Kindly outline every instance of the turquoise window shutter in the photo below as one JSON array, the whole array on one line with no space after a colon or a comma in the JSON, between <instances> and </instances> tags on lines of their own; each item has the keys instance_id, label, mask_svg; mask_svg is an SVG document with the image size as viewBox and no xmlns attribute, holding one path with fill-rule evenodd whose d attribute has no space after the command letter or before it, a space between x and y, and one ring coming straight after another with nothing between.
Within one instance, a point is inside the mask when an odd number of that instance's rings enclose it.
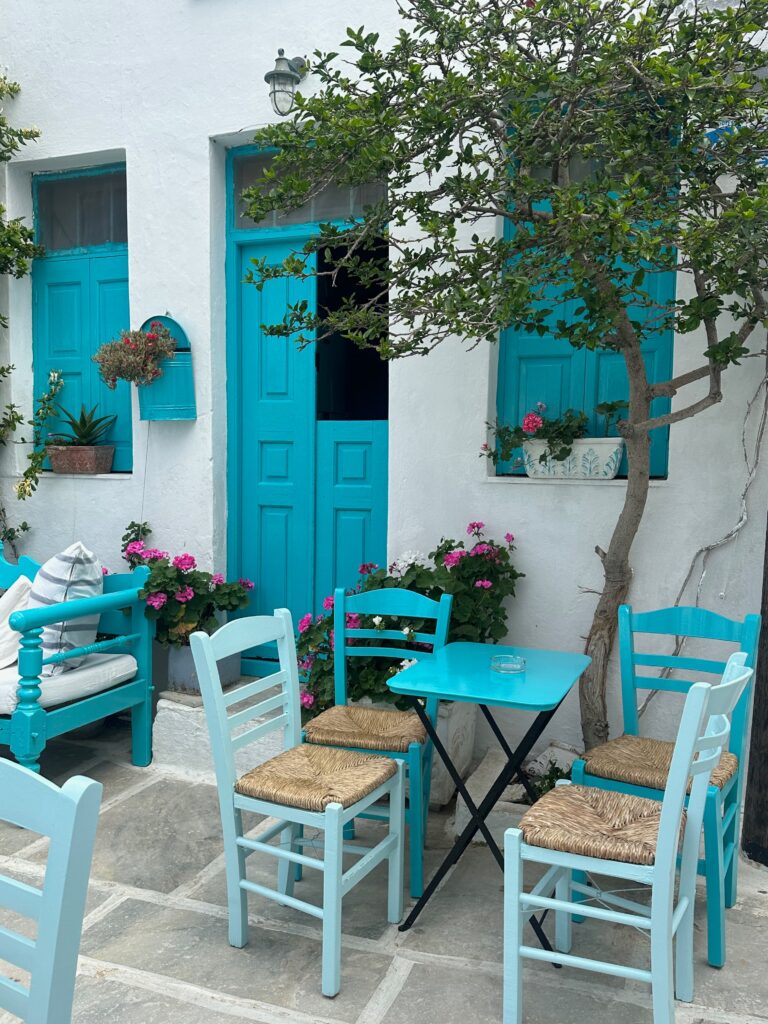
<instances>
[{"instance_id":1,"label":"turquoise window shutter","mask_svg":"<svg viewBox=\"0 0 768 1024\"><path fill-rule=\"evenodd\" d=\"M100 379L92 357L101 343L118 337L121 330L129 328L128 283L128 259L126 246L117 246L111 251L93 255L49 256L35 261L33 267L33 365L35 398L46 390L50 370L62 371L65 384L59 396L60 406L77 413L83 403L89 408L97 404L99 415L115 414L117 419L105 441L115 445L114 471L130 471L132 467L131 386L121 381L113 392ZM53 419L49 424L50 432L56 432L64 425Z\"/></svg>"},{"instance_id":2,"label":"turquoise window shutter","mask_svg":"<svg viewBox=\"0 0 768 1024\"><path fill-rule=\"evenodd\" d=\"M567 342L550 335L538 336L511 327L501 333L497 395L497 416L500 423L515 425L540 401L547 405L547 415L556 416L568 409L584 410L590 417L589 431L592 436L603 436L603 421L593 413L600 402L627 399L628 386L623 358L620 353L604 350L591 351L575 349ZM672 375L673 333L671 329L653 335L642 345L650 382L667 380ZM651 476L662 477L667 473L668 449L668 428L661 428L651 433ZM666 305L675 298L675 273L653 274L653 281L645 285L659 305ZM576 300L560 301L554 296L549 300L552 307L551 322L575 316ZM658 415L669 410L669 399L659 398L652 403L651 415ZM499 463L498 474L525 473L508 463ZM632 317L641 320L647 315L647 310L630 309ZM619 473L626 475L626 460Z\"/></svg>"}]
</instances>

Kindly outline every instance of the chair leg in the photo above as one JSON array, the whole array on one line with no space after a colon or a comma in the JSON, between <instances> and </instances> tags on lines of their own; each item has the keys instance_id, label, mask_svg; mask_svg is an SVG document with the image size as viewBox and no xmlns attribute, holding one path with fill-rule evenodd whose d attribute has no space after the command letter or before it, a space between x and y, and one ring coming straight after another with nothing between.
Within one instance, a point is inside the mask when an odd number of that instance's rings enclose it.
<instances>
[{"instance_id":1,"label":"chair leg","mask_svg":"<svg viewBox=\"0 0 768 1024\"><path fill-rule=\"evenodd\" d=\"M237 838L243 835L242 817L240 811L233 807L227 812L222 803L222 819L228 903L229 931L229 944L240 949L248 943L248 926L247 893L239 883L246 878L246 861L244 848L237 845Z\"/></svg>"},{"instance_id":2,"label":"chair leg","mask_svg":"<svg viewBox=\"0 0 768 1024\"><path fill-rule=\"evenodd\" d=\"M152 762L152 706L151 691L147 698L139 704L132 707L131 712L132 760L133 765L140 767L146 767Z\"/></svg>"},{"instance_id":3,"label":"chair leg","mask_svg":"<svg viewBox=\"0 0 768 1024\"><path fill-rule=\"evenodd\" d=\"M388 857L388 921L396 925L403 917L404 834L405 830L405 767L403 761L397 761L398 770L393 787L390 793L389 812L389 834L398 838Z\"/></svg>"},{"instance_id":4,"label":"chair leg","mask_svg":"<svg viewBox=\"0 0 768 1024\"><path fill-rule=\"evenodd\" d=\"M738 848L741 812L741 790L737 779L727 804L728 809L735 802L735 810L733 818L723 837L724 850L730 847L730 854L725 865L724 894L725 907L730 908L735 905L738 893L738 867L739 859Z\"/></svg>"},{"instance_id":5,"label":"chair leg","mask_svg":"<svg viewBox=\"0 0 768 1024\"><path fill-rule=\"evenodd\" d=\"M285 895L292 896L294 891L295 871L296 864L284 859L278 859L278 891ZM297 848L296 840L298 836L299 825L292 823L280 833L280 846L294 852Z\"/></svg>"},{"instance_id":6,"label":"chair leg","mask_svg":"<svg viewBox=\"0 0 768 1024\"><path fill-rule=\"evenodd\" d=\"M294 867L294 880L297 882L301 882L303 875L303 866L297 863ZM304 825L298 825L297 839L304 839ZM303 845L297 843L298 852L304 852Z\"/></svg>"},{"instance_id":7,"label":"chair leg","mask_svg":"<svg viewBox=\"0 0 768 1024\"><path fill-rule=\"evenodd\" d=\"M354 841L356 834L355 824L354 819L344 824L343 835L345 841Z\"/></svg>"},{"instance_id":8,"label":"chair leg","mask_svg":"<svg viewBox=\"0 0 768 1024\"><path fill-rule=\"evenodd\" d=\"M686 1002L693 1002L694 988L694 965L693 961L694 915L696 884L696 873L695 869L687 873L691 876L687 879L681 877L679 889L679 899L688 898L688 906L682 919L679 923L675 939L675 995L677 999Z\"/></svg>"},{"instance_id":9,"label":"chair leg","mask_svg":"<svg viewBox=\"0 0 768 1024\"><path fill-rule=\"evenodd\" d=\"M432 743L428 740L428 746L426 750L422 752L423 794L424 837L426 842L427 827L431 790L431 782L434 753L434 748Z\"/></svg>"},{"instance_id":10,"label":"chair leg","mask_svg":"<svg viewBox=\"0 0 768 1024\"><path fill-rule=\"evenodd\" d=\"M335 803L327 806L325 814L325 846L323 882L322 971L322 992L324 996L333 997L339 993L341 981L341 927L342 893L341 889L343 844L342 806Z\"/></svg>"},{"instance_id":11,"label":"chair leg","mask_svg":"<svg viewBox=\"0 0 768 1024\"><path fill-rule=\"evenodd\" d=\"M409 827L410 889L411 897L417 899L422 895L424 886L423 869L424 827L422 765L422 748L420 744L413 743L409 746L408 757L408 804L407 819Z\"/></svg>"},{"instance_id":12,"label":"chair leg","mask_svg":"<svg viewBox=\"0 0 768 1024\"><path fill-rule=\"evenodd\" d=\"M503 979L503 1024L522 1024L523 1017L522 984L522 959L520 955L523 933L523 918L520 905L520 897L522 884L521 831L509 828L505 833L504 904Z\"/></svg>"},{"instance_id":13,"label":"chair leg","mask_svg":"<svg viewBox=\"0 0 768 1024\"><path fill-rule=\"evenodd\" d=\"M710 787L706 799L703 824L705 853L708 963L715 968L724 966L726 957L724 904L725 906L722 819L720 792L714 787Z\"/></svg>"},{"instance_id":14,"label":"chair leg","mask_svg":"<svg viewBox=\"0 0 768 1024\"><path fill-rule=\"evenodd\" d=\"M558 951L569 954L572 944L572 916L570 912L558 910L555 914L555 946ZM572 902L572 891L571 887L572 875L571 869L563 868L557 881L555 894L557 899L566 902Z\"/></svg>"},{"instance_id":15,"label":"chair leg","mask_svg":"<svg viewBox=\"0 0 768 1024\"><path fill-rule=\"evenodd\" d=\"M675 881L664 876L654 884L652 894L651 923L651 975L653 1015L653 1024L674 1024L673 967L672 906L672 890Z\"/></svg>"},{"instance_id":16,"label":"chair leg","mask_svg":"<svg viewBox=\"0 0 768 1024\"><path fill-rule=\"evenodd\" d=\"M581 758L573 762L571 773L571 780L574 785L585 785L585 763ZM585 872L578 870L572 872L572 880L585 885L587 881L587 876ZM577 891L572 891L571 896L572 902L576 903L583 902L585 898L583 894ZM585 919L583 915L575 914L572 917L572 922L578 924L583 923Z\"/></svg>"}]
</instances>

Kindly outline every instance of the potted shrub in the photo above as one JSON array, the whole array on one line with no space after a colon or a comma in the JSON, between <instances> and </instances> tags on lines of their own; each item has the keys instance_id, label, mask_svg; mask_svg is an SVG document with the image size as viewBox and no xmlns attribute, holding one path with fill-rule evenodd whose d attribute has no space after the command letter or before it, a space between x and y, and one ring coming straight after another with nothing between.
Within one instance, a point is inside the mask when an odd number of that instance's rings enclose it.
<instances>
[{"instance_id":1,"label":"potted shrub","mask_svg":"<svg viewBox=\"0 0 768 1024\"><path fill-rule=\"evenodd\" d=\"M82 404L79 416L75 417L71 412L62 408L57 409L59 416L66 422L70 429L68 434L57 433L50 435L45 447L54 473L82 474L96 474L111 472L115 449L113 445L105 444L104 439L116 420L116 415L96 416L97 405L93 406L89 411Z\"/></svg>"},{"instance_id":2,"label":"potted shrub","mask_svg":"<svg viewBox=\"0 0 768 1024\"><path fill-rule=\"evenodd\" d=\"M514 534L506 533L503 544L484 539L484 523L475 520L467 525L468 541L445 539L426 557L409 552L385 569L370 563L360 566L360 578L352 593L394 587L414 590L436 600L445 592L454 596L448 641L498 642L507 636L506 598L514 596L516 582L522 575L512 565ZM303 715L307 720L334 703L334 671L333 596L324 599L324 613L317 616L308 613L298 621L298 649ZM387 682L407 664L376 657L357 656L348 662L348 691L351 701L409 707L408 701L392 693ZM441 702L438 731L459 771L467 771L473 756L476 706L460 702ZM431 803L441 805L451 801L455 788L441 760L434 758ZM396 617L350 616L349 628L419 630L420 622L399 622ZM405 635L403 647L420 647Z\"/></svg>"},{"instance_id":3,"label":"potted shrub","mask_svg":"<svg viewBox=\"0 0 768 1024\"><path fill-rule=\"evenodd\" d=\"M522 465L529 478L566 479L614 479L624 456L624 438L608 436L612 425L627 404L622 401L600 403L594 410L604 421L604 437L586 437L588 418L584 412L568 409L558 418L545 418L546 405L542 402L524 416L521 424L514 427L503 425L489 425L495 437L496 446L484 445L481 453L496 462L513 460L513 466ZM514 453L521 449L523 456L514 457Z\"/></svg>"},{"instance_id":4,"label":"potted shrub","mask_svg":"<svg viewBox=\"0 0 768 1024\"><path fill-rule=\"evenodd\" d=\"M92 359L98 364L101 379L111 389L115 389L119 380L124 380L139 386L148 386L162 376L161 361L174 357L176 344L168 328L158 320L150 322L149 329L122 331L119 340L112 340L101 345Z\"/></svg>"},{"instance_id":5,"label":"potted shrub","mask_svg":"<svg viewBox=\"0 0 768 1024\"><path fill-rule=\"evenodd\" d=\"M150 570L150 576L140 595L146 601L145 614L156 623L156 642L168 651L167 688L183 692L199 694L199 687L189 644L189 636L198 629L212 634L222 623L225 613L246 607L254 583L246 579L228 583L223 575L198 569L195 557L187 552L171 557L168 552L144 546L150 531L146 524L131 524L123 538L123 556L131 566L146 565ZM234 682L240 675L240 654L219 663L223 683Z\"/></svg>"}]
</instances>

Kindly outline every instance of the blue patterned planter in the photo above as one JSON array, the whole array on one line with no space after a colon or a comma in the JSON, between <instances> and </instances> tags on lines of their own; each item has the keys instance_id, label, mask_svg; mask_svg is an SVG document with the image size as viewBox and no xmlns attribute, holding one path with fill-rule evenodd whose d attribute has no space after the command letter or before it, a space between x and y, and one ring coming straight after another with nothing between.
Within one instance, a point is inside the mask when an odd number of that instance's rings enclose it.
<instances>
[{"instance_id":1,"label":"blue patterned planter","mask_svg":"<svg viewBox=\"0 0 768 1024\"><path fill-rule=\"evenodd\" d=\"M563 461L556 461L548 459L543 463L539 461L546 448L546 443L542 441L527 441L524 446L524 462L527 476L533 479L577 479L610 480L616 476L624 454L624 440L620 438L583 438L573 442L571 455Z\"/></svg>"}]
</instances>

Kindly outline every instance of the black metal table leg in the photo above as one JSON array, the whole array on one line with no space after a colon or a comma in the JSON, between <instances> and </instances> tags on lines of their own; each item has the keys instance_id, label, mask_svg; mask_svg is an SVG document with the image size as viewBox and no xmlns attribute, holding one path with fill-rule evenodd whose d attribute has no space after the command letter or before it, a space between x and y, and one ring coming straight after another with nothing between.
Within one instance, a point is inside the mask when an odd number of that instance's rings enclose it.
<instances>
[{"instance_id":1,"label":"black metal table leg","mask_svg":"<svg viewBox=\"0 0 768 1024\"><path fill-rule=\"evenodd\" d=\"M501 747L507 758L507 763L478 807L474 802L425 710L417 698L411 697L412 704L467 807L470 815L470 819L405 920L399 927L399 931L406 931L411 927L449 870L459 859L479 830L482 834L502 871L504 862L502 853L490 832L485 820L510 782L519 775L523 762L559 707L538 714L515 751L511 750L504 737ZM536 918L532 915L529 921L541 944L548 950L552 948ZM496 726L493 730L498 739L500 732L486 705L480 705L483 715Z\"/></svg>"},{"instance_id":2,"label":"black metal table leg","mask_svg":"<svg viewBox=\"0 0 768 1024\"><path fill-rule=\"evenodd\" d=\"M493 733L509 761L514 758L514 754L496 721L487 706L480 705L481 710ZM537 795L531 784L526 772L521 768L516 777L525 790L527 796L532 803L536 801Z\"/></svg>"}]
</instances>

